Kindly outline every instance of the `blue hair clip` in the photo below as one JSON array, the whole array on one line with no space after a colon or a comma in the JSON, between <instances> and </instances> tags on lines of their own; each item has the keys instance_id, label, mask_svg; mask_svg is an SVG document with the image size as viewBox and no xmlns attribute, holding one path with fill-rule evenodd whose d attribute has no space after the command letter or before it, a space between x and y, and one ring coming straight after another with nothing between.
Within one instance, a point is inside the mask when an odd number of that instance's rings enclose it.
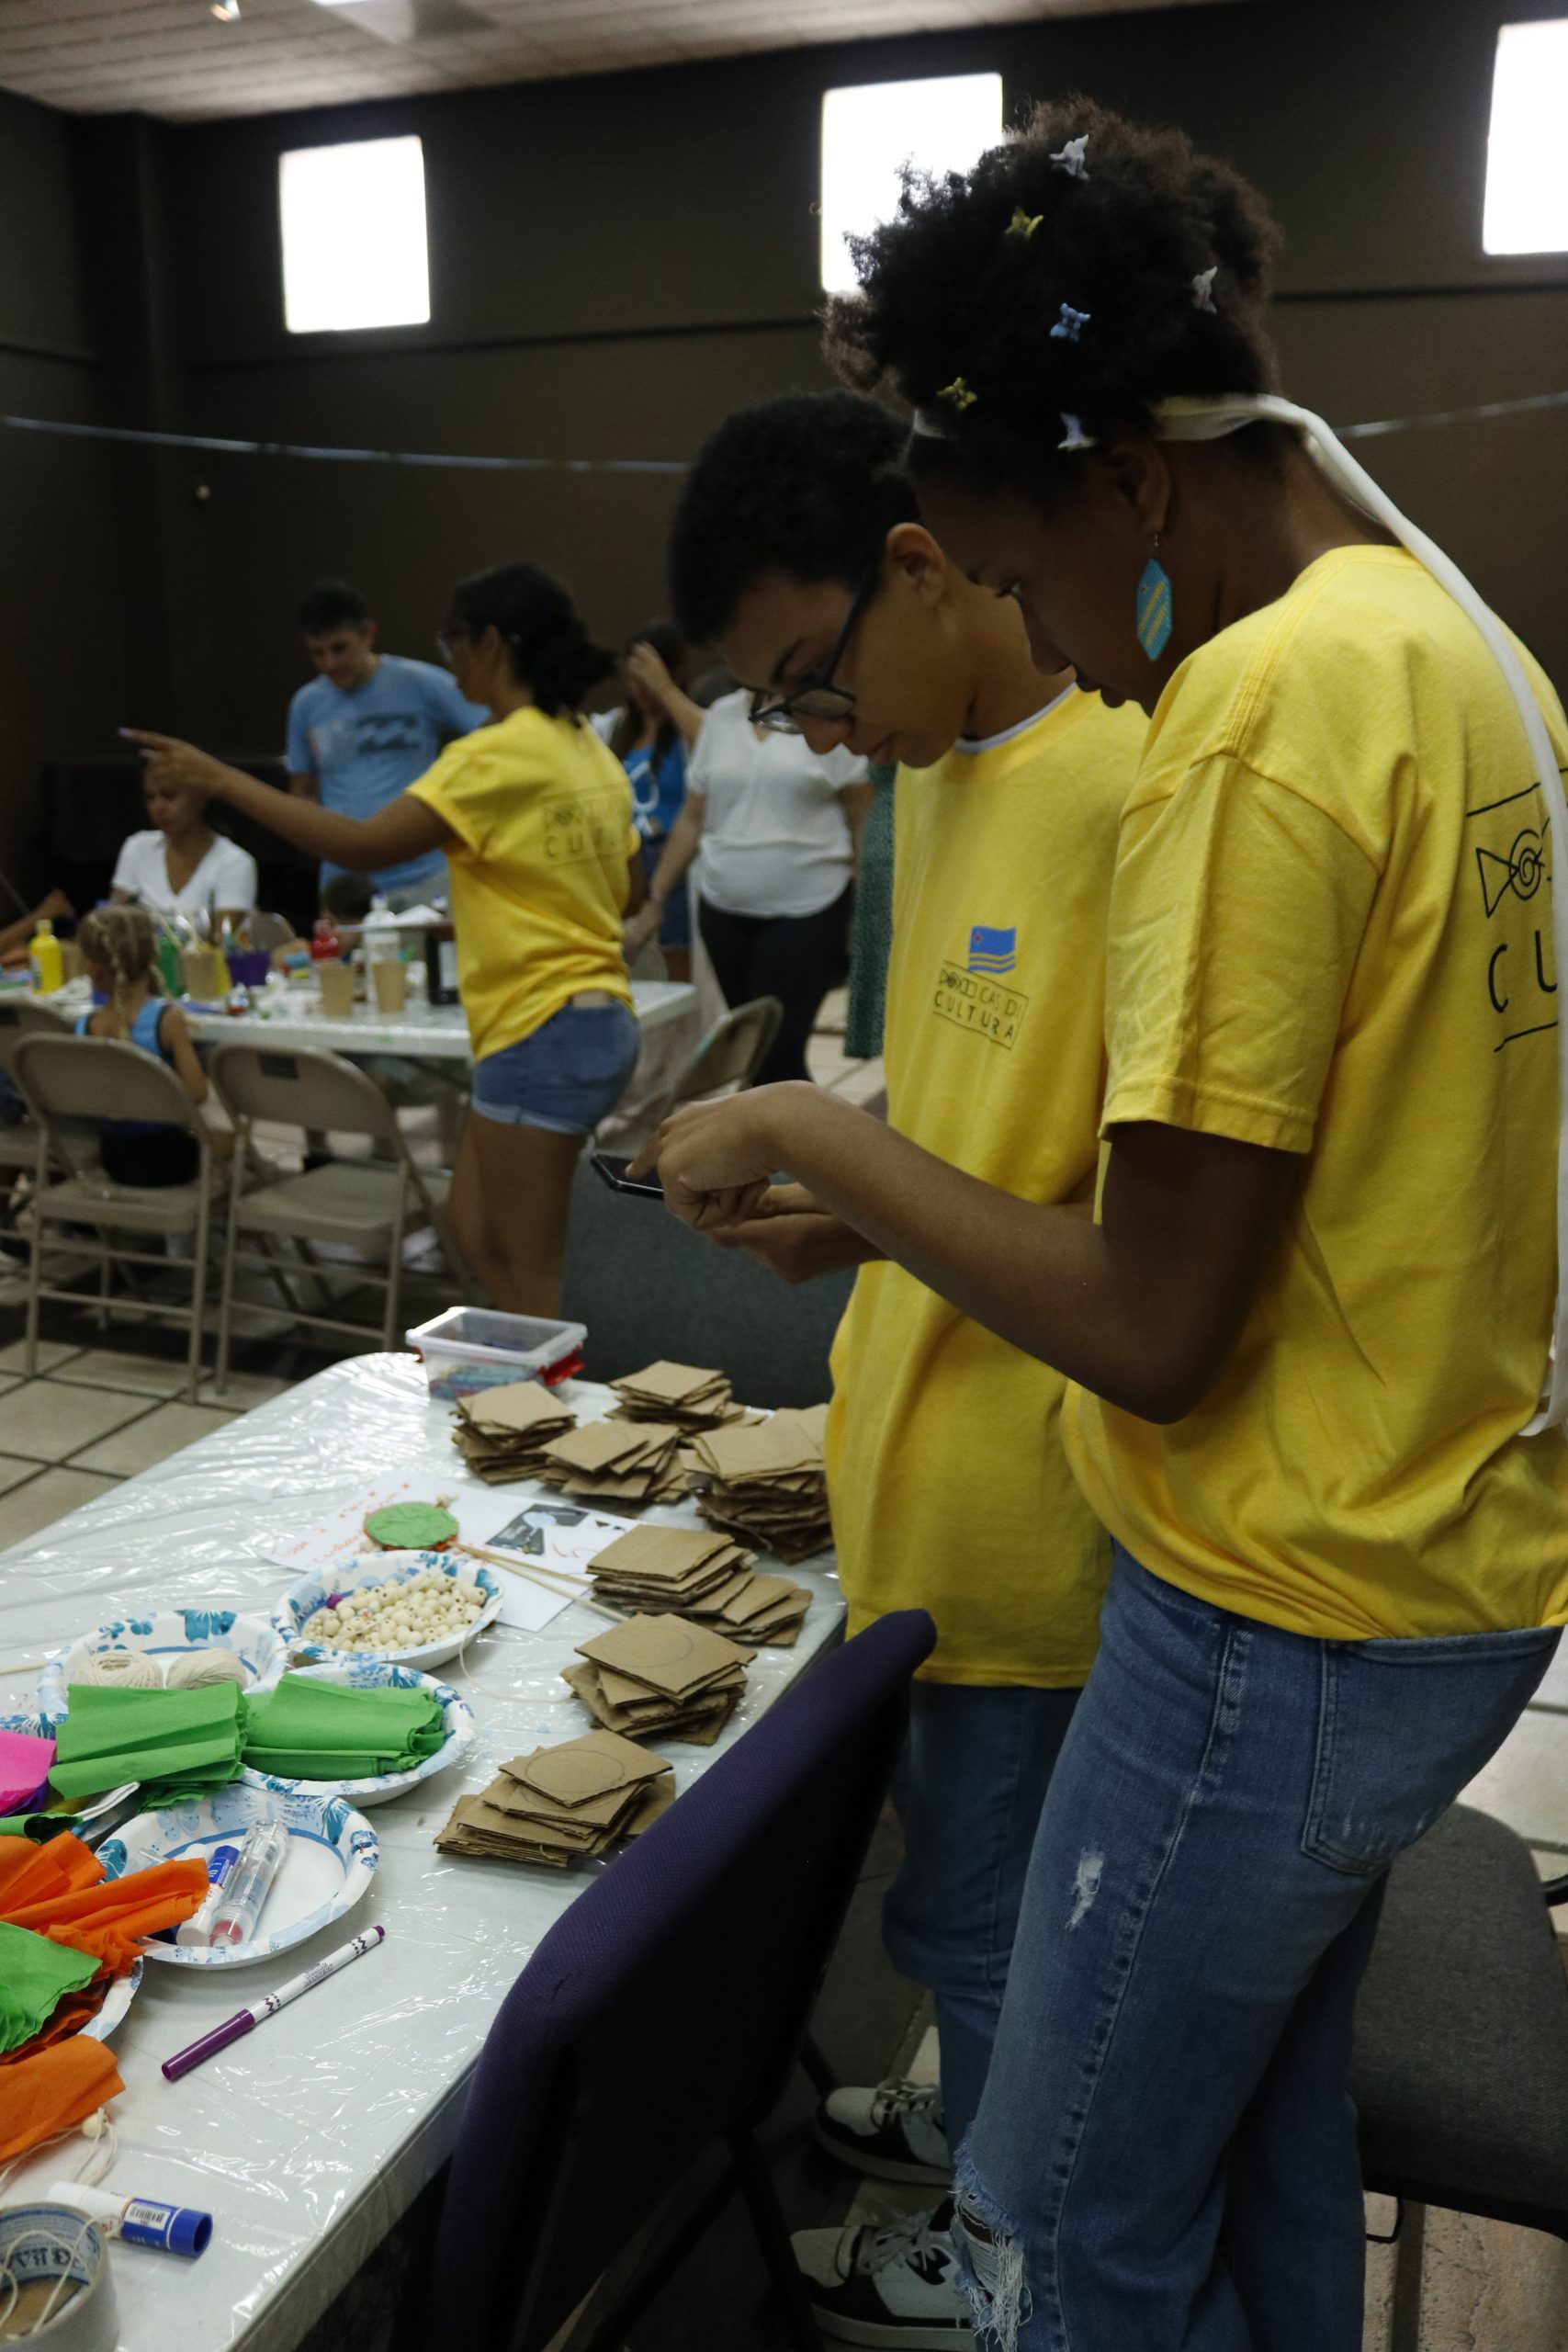
<instances>
[{"instance_id":1,"label":"blue hair clip","mask_svg":"<svg viewBox=\"0 0 1568 2352\"><path fill-rule=\"evenodd\" d=\"M1073 177L1084 178L1088 176L1085 156L1088 141L1088 134L1081 134L1065 143L1064 148L1052 153L1048 159L1053 164Z\"/></svg>"},{"instance_id":2,"label":"blue hair clip","mask_svg":"<svg viewBox=\"0 0 1568 2352\"><path fill-rule=\"evenodd\" d=\"M1089 321L1091 314L1086 311L1078 311L1065 301L1061 304L1058 320L1050 330L1050 338L1066 340L1076 343L1079 340L1082 329Z\"/></svg>"}]
</instances>

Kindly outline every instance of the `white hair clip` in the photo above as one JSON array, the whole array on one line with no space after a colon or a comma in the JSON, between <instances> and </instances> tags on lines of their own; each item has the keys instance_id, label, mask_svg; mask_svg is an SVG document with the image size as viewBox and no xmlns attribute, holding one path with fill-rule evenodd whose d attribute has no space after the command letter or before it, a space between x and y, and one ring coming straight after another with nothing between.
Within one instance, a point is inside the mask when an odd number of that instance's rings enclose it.
<instances>
[{"instance_id":1,"label":"white hair clip","mask_svg":"<svg viewBox=\"0 0 1568 2352\"><path fill-rule=\"evenodd\" d=\"M1213 299L1213 288L1218 265L1213 265L1191 279L1191 294L1193 308L1213 314L1216 308Z\"/></svg>"},{"instance_id":2,"label":"white hair clip","mask_svg":"<svg viewBox=\"0 0 1568 2352\"><path fill-rule=\"evenodd\" d=\"M1085 158L1089 134L1081 134L1065 143L1064 148L1052 153L1048 161L1070 176L1080 178L1089 177Z\"/></svg>"},{"instance_id":3,"label":"white hair clip","mask_svg":"<svg viewBox=\"0 0 1568 2352\"><path fill-rule=\"evenodd\" d=\"M1077 343L1079 339L1083 326L1089 322L1091 314L1086 311L1079 311L1064 301L1060 306L1058 321L1050 329L1050 339L1060 339Z\"/></svg>"},{"instance_id":4,"label":"white hair clip","mask_svg":"<svg viewBox=\"0 0 1568 2352\"><path fill-rule=\"evenodd\" d=\"M1061 415L1061 421L1066 430L1064 438L1056 445L1059 452L1072 452L1091 448L1097 446L1092 436L1087 435L1083 431L1080 419L1077 415L1064 412Z\"/></svg>"}]
</instances>

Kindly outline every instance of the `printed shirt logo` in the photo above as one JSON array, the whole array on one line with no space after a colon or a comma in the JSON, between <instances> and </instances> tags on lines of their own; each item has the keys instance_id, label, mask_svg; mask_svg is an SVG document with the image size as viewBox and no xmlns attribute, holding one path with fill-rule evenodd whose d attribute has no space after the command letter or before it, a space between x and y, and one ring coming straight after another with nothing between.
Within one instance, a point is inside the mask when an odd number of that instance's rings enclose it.
<instances>
[{"instance_id":1,"label":"printed shirt logo","mask_svg":"<svg viewBox=\"0 0 1568 2352\"><path fill-rule=\"evenodd\" d=\"M1552 845L1549 817L1537 827L1524 820L1540 787L1535 785L1468 814L1465 821L1491 833L1491 843L1472 841L1482 915L1489 930L1484 979L1490 1004L1501 1029L1494 1051L1555 1028L1557 981L1551 956L1550 888ZM1539 909L1530 904L1544 893L1544 901Z\"/></svg>"},{"instance_id":2,"label":"printed shirt logo","mask_svg":"<svg viewBox=\"0 0 1568 2352\"><path fill-rule=\"evenodd\" d=\"M1017 926L1002 929L976 925L970 931L967 967L970 973L1005 975L1016 967Z\"/></svg>"}]
</instances>

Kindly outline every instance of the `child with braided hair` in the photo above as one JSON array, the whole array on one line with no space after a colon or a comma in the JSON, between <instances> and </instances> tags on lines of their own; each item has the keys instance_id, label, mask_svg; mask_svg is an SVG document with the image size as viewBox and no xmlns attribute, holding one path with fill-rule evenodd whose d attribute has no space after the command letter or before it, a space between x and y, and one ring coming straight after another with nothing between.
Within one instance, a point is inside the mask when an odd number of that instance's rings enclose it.
<instances>
[{"instance_id":1,"label":"child with braided hair","mask_svg":"<svg viewBox=\"0 0 1568 2352\"><path fill-rule=\"evenodd\" d=\"M152 917L140 906L103 906L85 916L76 934L96 992L108 1001L77 1021L77 1035L126 1041L173 1068L194 1105L205 1104L209 1088L181 1010L164 998L156 967L157 934ZM192 1136L169 1124L137 1120L107 1120L103 1124L99 1154L106 1172L114 1182L146 1188L162 1188L194 1182L199 1164L199 1148Z\"/></svg>"},{"instance_id":2,"label":"child with braided hair","mask_svg":"<svg viewBox=\"0 0 1568 2352\"><path fill-rule=\"evenodd\" d=\"M1032 2352L1360 2352L1365 2253L1350 2065L1355 2002L1391 1866L1447 1809L1509 1733L1550 1664L1568 1613L1568 1183L1559 1184L1568 1033L1555 1007L1568 953L1567 819L1568 721L1542 671L1315 417L1278 396L1266 311L1273 230L1258 193L1177 132L1139 127L1080 98L1048 107L966 175L919 181L856 252L862 292L835 309L829 334L841 373L915 412L908 459L926 524L951 565L1021 606L1032 640L1152 722L1120 827L1109 896L1100 1174L1093 1220L989 1186L818 1088L768 1087L677 1114L650 1148L669 1204L694 1225L731 1225L784 1172L890 1261L1069 1381L1062 1428L1068 1461L1114 1546L1098 1650L1040 1813L986 2089L958 2162L954 2237L978 2336ZM834 2294L877 2255L850 2234L817 2270ZM861 2344L954 2340L877 2323ZM801 690L786 659L773 691Z\"/></svg>"}]
</instances>

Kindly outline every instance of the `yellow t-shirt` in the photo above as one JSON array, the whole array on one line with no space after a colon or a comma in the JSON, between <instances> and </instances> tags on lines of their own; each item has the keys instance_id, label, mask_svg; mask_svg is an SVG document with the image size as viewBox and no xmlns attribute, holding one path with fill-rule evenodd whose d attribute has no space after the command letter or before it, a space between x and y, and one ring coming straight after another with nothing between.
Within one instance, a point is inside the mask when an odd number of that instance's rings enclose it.
<instances>
[{"instance_id":1,"label":"yellow t-shirt","mask_svg":"<svg viewBox=\"0 0 1568 2352\"><path fill-rule=\"evenodd\" d=\"M1556 1283L1557 1021L1542 805L1517 710L1478 632L1419 563L1397 548L1364 548L1325 554L1280 600L1221 634L1178 670L1161 699L1123 824L1111 915L1106 1126L1151 1120L1303 1154L1285 1227L1234 1356L1209 1396L1175 1426L1152 1426L1074 1389L1064 1424L1073 1464L1104 1522L1153 1573L1215 1604L1311 1636L1427 1637L1562 1622L1568 1616L1568 1447L1560 1432L1523 1438L1546 1368ZM1568 743L1563 714L1538 664L1522 656L1561 757Z\"/></svg>"},{"instance_id":2,"label":"yellow t-shirt","mask_svg":"<svg viewBox=\"0 0 1568 2352\"><path fill-rule=\"evenodd\" d=\"M580 991L604 990L632 1003L620 936L629 864L638 849L626 771L592 728L529 707L454 741L410 790L442 816L456 835L447 851L460 992L476 1061L527 1038Z\"/></svg>"},{"instance_id":3,"label":"yellow t-shirt","mask_svg":"<svg viewBox=\"0 0 1568 2352\"><path fill-rule=\"evenodd\" d=\"M885 1044L891 1125L928 1149L1019 1196L1043 1203L1086 1196L1093 1180L1102 1082L1104 942L1120 810L1135 775L1146 722L1074 691L995 747L955 751L929 770L900 769L895 791L895 908ZM939 1644L922 1673L940 1682L1057 1687L1080 1685L1093 1657L1110 1545L1070 1476L1058 1435L1062 1377L970 1320L899 1267L881 1261L862 1269L835 1345L827 1447L834 1532L852 1630L890 1610L920 1605L935 1617Z\"/></svg>"}]
</instances>

